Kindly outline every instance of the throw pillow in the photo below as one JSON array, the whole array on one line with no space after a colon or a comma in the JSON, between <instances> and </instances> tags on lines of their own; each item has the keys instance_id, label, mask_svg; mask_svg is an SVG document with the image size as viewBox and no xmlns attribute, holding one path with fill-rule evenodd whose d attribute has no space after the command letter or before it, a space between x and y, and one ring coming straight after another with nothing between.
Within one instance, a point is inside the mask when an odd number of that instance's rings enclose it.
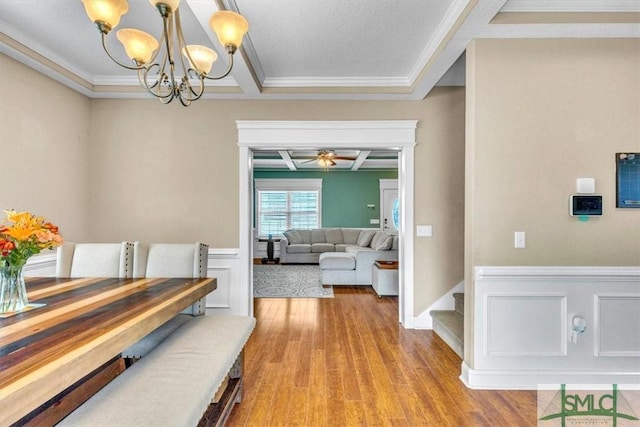
<instances>
[{"instance_id":1,"label":"throw pillow","mask_svg":"<svg viewBox=\"0 0 640 427\"><path fill-rule=\"evenodd\" d=\"M373 237L375 233L374 231L366 230L362 230L358 236L357 245L361 247L366 247L370 244Z\"/></svg>"},{"instance_id":2,"label":"throw pillow","mask_svg":"<svg viewBox=\"0 0 640 427\"><path fill-rule=\"evenodd\" d=\"M288 230L283 233L289 242L289 244L302 244L303 242L302 238L296 230Z\"/></svg>"},{"instance_id":3,"label":"throw pillow","mask_svg":"<svg viewBox=\"0 0 640 427\"><path fill-rule=\"evenodd\" d=\"M391 249L393 241L393 237L392 235L388 235L387 237L381 238L378 239L375 245L375 247L371 247L375 250L380 251L387 251Z\"/></svg>"},{"instance_id":4,"label":"throw pillow","mask_svg":"<svg viewBox=\"0 0 640 427\"><path fill-rule=\"evenodd\" d=\"M387 234L382 231L376 231L369 245L372 248L376 247L378 243L379 240L383 240Z\"/></svg>"}]
</instances>

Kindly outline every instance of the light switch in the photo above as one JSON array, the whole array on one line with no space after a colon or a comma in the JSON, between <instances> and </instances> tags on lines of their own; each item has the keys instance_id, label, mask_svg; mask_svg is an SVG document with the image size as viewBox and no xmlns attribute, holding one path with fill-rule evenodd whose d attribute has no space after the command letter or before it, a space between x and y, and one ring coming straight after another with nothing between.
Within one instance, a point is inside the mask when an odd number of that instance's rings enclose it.
<instances>
[{"instance_id":1,"label":"light switch","mask_svg":"<svg viewBox=\"0 0 640 427\"><path fill-rule=\"evenodd\" d=\"M516 233L515 231L515 236L514 247L517 248L525 248L525 232L521 231L517 231Z\"/></svg>"},{"instance_id":2,"label":"light switch","mask_svg":"<svg viewBox=\"0 0 640 427\"><path fill-rule=\"evenodd\" d=\"M432 236L432 226L430 225L425 225L421 226L417 226L417 236L422 237L428 237Z\"/></svg>"}]
</instances>

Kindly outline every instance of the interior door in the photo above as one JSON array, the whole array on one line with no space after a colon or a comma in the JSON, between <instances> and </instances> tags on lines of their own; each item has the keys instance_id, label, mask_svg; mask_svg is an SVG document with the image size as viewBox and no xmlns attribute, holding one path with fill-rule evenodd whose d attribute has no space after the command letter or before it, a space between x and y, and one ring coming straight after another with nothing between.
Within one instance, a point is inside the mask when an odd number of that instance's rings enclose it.
<instances>
[{"instance_id":1,"label":"interior door","mask_svg":"<svg viewBox=\"0 0 640 427\"><path fill-rule=\"evenodd\" d=\"M399 224L398 222L397 207L396 208L396 218L394 222L394 206L395 206L399 206L398 191L397 189L382 189L382 227L385 232L396 235L398 234L398 228Z\"/></svg>"}]
</instances>

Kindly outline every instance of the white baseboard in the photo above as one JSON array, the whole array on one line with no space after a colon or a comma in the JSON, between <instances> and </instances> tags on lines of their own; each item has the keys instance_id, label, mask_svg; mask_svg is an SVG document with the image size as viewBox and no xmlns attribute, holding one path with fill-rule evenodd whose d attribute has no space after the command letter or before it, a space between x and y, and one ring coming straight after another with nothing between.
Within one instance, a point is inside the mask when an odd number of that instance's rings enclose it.
<instances>
[{"instance_id":1,"label":"white baseboard","mask_svg":"<svg viewBox=\"0 0 640 427\"><path fill-rule=\"evenodd\" d=\"M430 314L431 310L453 310L455 306L455 301L453 297L454 293L464 292L464 281L462 281L440 298L428 308L415 318L414 323L413 321L414 327L411 329L433 329L433 325L432 318Z\"/></svg>"},{"instance_id":2,"label":"white baseboard","mask_svg":"<svg viewBox=\"0 0 640 427\"><path fill-rule=\"evenodd\" d=\"M573 371L543 370L534 369L528 370L480 370L470 369L464 361L461 368L462 372L460 376L461 381L469 388L474 389L511 390L536 390L540 385L549 384L640 384L640 372L623 372Z\"/></svg>"}]
</instances>

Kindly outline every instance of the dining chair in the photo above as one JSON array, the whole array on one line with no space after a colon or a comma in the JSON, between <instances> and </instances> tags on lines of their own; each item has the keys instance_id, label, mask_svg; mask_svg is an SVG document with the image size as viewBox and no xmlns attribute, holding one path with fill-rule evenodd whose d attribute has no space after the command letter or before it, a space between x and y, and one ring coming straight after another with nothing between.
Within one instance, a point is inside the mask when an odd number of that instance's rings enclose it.
<instances>
[{"instance_id":1,"label":"dining chair","mask_svg":"<svg viewBox=\"0 0 640 427\"><path fill-rule=\"evenodd\" d=\"M133 274L133 256L134 244L126 241L119 243L81 243L65 242L57 247L56 266L56 277L66 278L87 277L107 277L130 278Z\"/></svg>"},{"instance_id":2,"label":"dining chair","mask_svg":"<svg viewBox=\"0 0 640 427\"><path fill-rule=\"evenodd\" d=\"M208 244L199 242L193 243L148 243L134 242L133 249L133 278L152 278L156 277L173 278L200 278L207 277L208 257ZM144 356L173 332L187 322L194 316L205 315L206 297L195 303L122 352L122 357L124 357L128 364Z\"/></svg>"}]
</instances>

